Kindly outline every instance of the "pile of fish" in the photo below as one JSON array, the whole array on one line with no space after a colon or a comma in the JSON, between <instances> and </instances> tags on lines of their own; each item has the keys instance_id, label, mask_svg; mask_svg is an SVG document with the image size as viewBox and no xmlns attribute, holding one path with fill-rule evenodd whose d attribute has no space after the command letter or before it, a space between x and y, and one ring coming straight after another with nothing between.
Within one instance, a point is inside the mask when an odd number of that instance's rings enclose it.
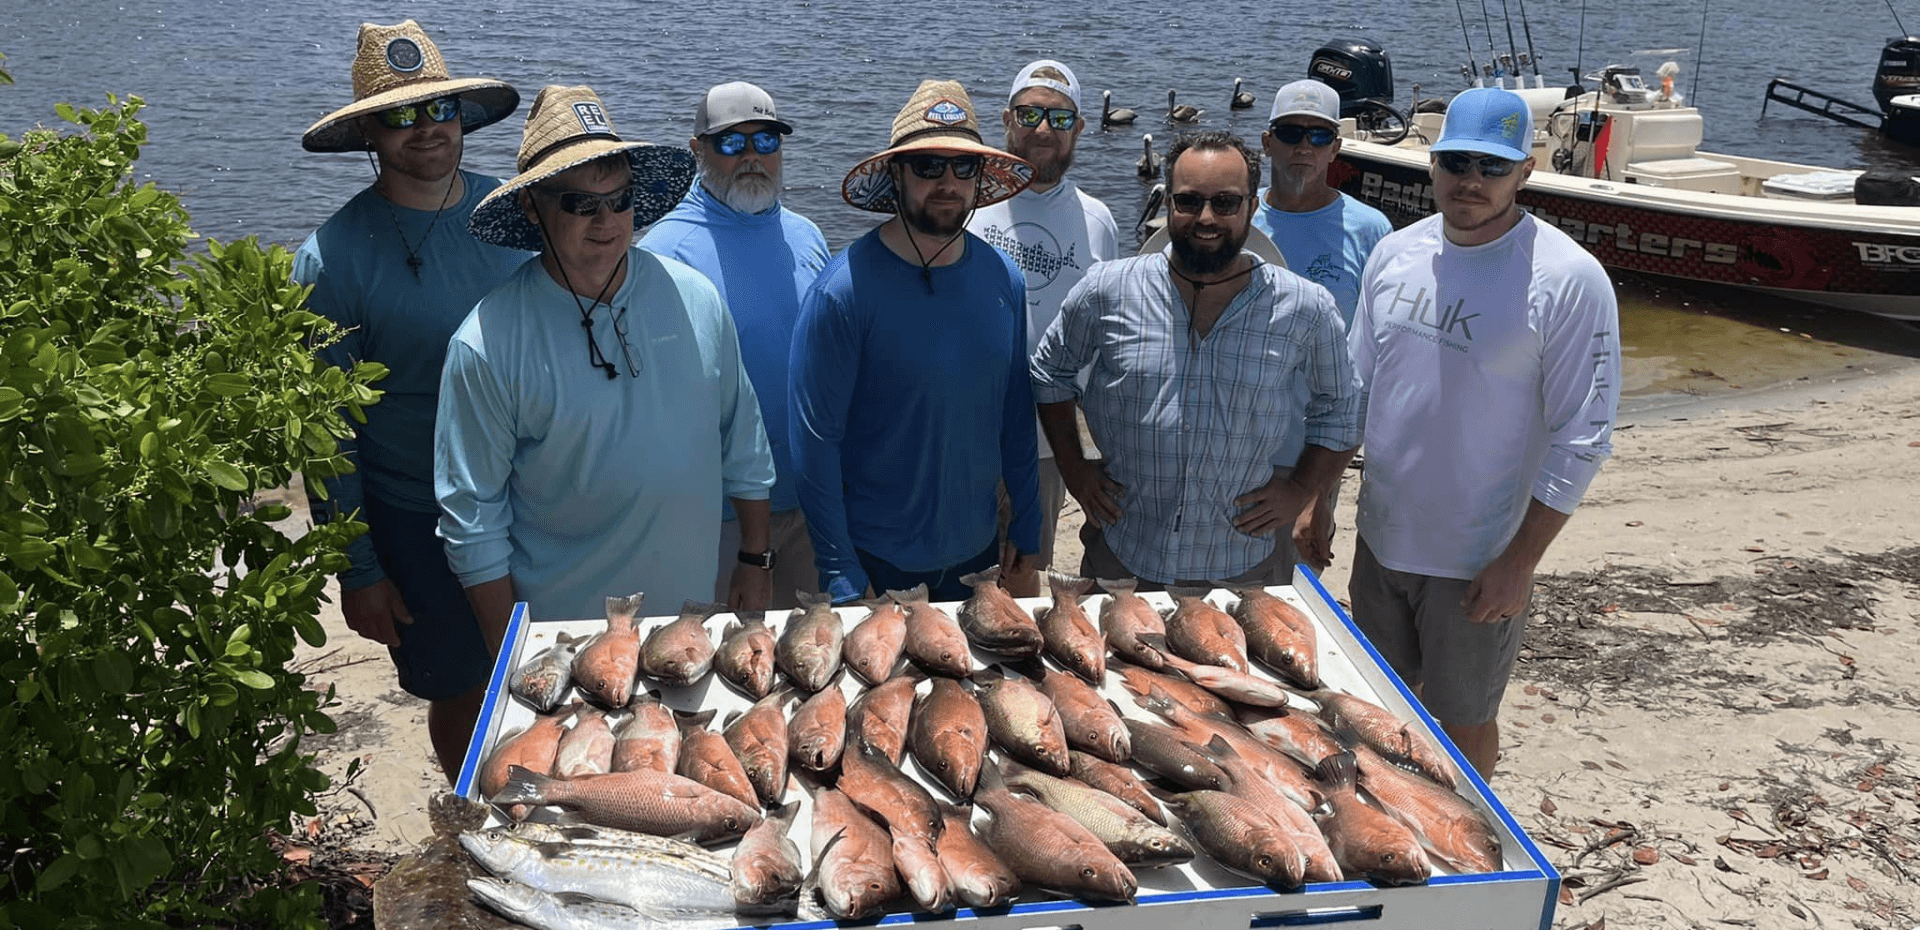
<instances>
[{"instance_id":1,"label":"pile of fish","mask_svg":"<svg viewBox=\"0 0 1920 930\"><path fill-rule=\"evenodd\" d=\"M1084 603L1095 581L1051 574L1052 603L1029 614L988 571L965 578L975 591L951 616L918 588L871 601L850 628L824 598L807 598L776 630L754 613L729 620L716 643L707 626L723 607L688 602L677 618L641 636L641 595L607 599L607 628L578 641L563 632L513 674L511 692L537 713L531 725L500 737L477 774L479 788L507 825L461 834L461 844L493 877L470 880L474 895L502 914L535 928L738 926L743 915L810 914L857 920L908 904L925 912L1005 906L1028 890L1117 903L1135 899L1139 871L1206 861L1280 888L1356 877L1393 885L1427 881L1435 863L1455 872L1498 871L1502 861L1498 833L1456 788L1444 755L1423 731L1366 700L1323 685L1314 621L1287 601L1259 587L1235 590L1225 611L1202 589L1170 589L1174 608L1164 616L1137 593L1134 579L1097 582L1106 593L1096 624ZM662 694L700 683L711 672L751 703L712 727L714 712L671 709Z\"/></svg>"}]
</instances>

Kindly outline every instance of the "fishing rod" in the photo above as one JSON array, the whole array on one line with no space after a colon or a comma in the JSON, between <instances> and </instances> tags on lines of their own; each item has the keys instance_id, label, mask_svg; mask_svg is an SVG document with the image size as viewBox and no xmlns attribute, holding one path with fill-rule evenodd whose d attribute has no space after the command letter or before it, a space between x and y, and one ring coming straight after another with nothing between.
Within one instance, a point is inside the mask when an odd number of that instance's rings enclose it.
<instances>
[{"instance_id":1,"label":"fishing rod","mask_svg":"<svg viewBox=\"0 0 1920 930\"><path fill-rule=\"evenodd\" d=\"M1694 107L1698 108L1697 87L1704 61L1704 48L1707 20L1707 15L1709 4L1708 0L1702 0L1702 23L1699 42L1701 54L1694 64L1695 72L1692 84L1689 91L1689 101Z\"/></svg>"},{"instance_id":2,"label":"fishing rod","mask_svg":"<svg viewBox=\"0 0 1920 930\"><path fill-rule=\"evenodd\" d=\"M1896 22L1896 26L1900 31L1903 36L1908 34L1901 22L1896 10L1893 5L1892 0L1886 0L1890 13Z\"/></svg>"},{"instance_id":3,"label":"fishing rod","mask_svg":"<svg viewBox=\"0 0 1920 930\"><path fill-rule=\"evenodd\" d=\"M1472 50L1470 33L1464 11L1463 0L1456 0L1456 8L1459 15L1469 61L1466 69L1468 80L1478 87L1478 69L1476 64L1477 60Z\"/></svg>"},{"instance_id":4,"label":"fishing rod","mask_svg":"<svg viewBox=\"0 0 1920 930\"><path fill-rule=\"evenodd\" d=\"M1511 10L1506 0L1501 0L1506 31L1509 41L1509 54L1506 60L1513 63L1511 69L1517 84L1524 85L1524 80L1520 70L1519 55L1516 45L1513 32Z\"/></svg>"},{"instance_id":5,"label":"fishing rod","mask_svg":"<svg viewBox=\"0 0 1920 930\"><path fill-rule=\"evenodd\" d=\"M1496 78L1504 76L1504 72L1496 70L1498 63L1497 46L1495 42L1491 27L1491 19L1486 0L1480 0L1483 17L1483 21L1487 35L1487 44L1489 51L1489 63L1486 68Z\"/></svg>"},{"instance_id":6,"label":"fishing rod","mask_svg":"<svg viewBox=\"0 0 1920 930\"><path fill-rule=\"evenodd\" d=\"M1584 78L1584 31L1586 15L1586 0L1582 0L1580 8L1579 28L1576 53L1576 64L1573 69L1574 86L1581 86Z\"/></svg>"},{"instance_id":7,"label":"fishing rod","mask_svg":"<svg viewBox=\"0 0 1920 930\"><path fill-rule=\"evenodd\" d=\"M1528 47L1528 55L1532 64L1532 70L1538 84L1543 84L1539 66L1539 62L1530 30L1530 24L1525 7L1525 0L1519 0L1519 4L1522 18L1523 29Z\"/></svg>"}]
</instances>

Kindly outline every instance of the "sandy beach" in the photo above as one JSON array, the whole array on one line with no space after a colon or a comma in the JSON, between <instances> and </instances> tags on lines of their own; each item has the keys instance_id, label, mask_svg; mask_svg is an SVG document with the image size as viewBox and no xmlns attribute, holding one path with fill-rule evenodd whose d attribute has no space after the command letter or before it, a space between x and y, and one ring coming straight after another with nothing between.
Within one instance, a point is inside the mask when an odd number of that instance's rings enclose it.
<instances>
[{"instance_id":1,"label":"sandy beach","mask_svg":"<svg viewBox=\"0 0 1920 930\"><path fill-rule=\"evenodd\" d=\"M1491 787L1567 879L1554 927L1913 928L1920 923L1920 632L1920 368L1894 359L1888 370L1846 378L1802 379L1787 386L1623 413L1612 458L1541 569L1525 648L1503 708L1502 761ZM338 733L306 743L335 783L312 833L373 859L412 852L430 838L427 801L445 788L426 741L424 705L398 690L384 650L349 633L335 611L325 617L330 642L298 659L317 688L336 688ZM1326 587L1344 596L1353 537L1351 479ZM1061 523L1058 563L1077 565L1079 515L1071 509Z\"/></svg>"}]
</instances>

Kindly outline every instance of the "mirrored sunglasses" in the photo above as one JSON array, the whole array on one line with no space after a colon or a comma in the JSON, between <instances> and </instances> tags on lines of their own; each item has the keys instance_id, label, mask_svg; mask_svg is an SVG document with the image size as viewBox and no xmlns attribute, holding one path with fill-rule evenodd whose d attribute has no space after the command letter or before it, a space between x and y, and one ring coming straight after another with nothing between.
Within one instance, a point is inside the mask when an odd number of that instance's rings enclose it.
<instances>
[{"instance_id":1,"label":"mirrored sunglasses","mask_svg":"<svg viewBox=\"0 0 1920 930\"><path fill-rule=\"evenodd\" d=\"M634 191L630 185L616 191L602 194L593 192L565 189L533 188L543 195L556 200L562 211L576 216L589 217L596 216L602 207L616 214L632 210L634 203Z\"/></svg>"},{"instance_id":2,"label":"mirrored sunglasses","mask_svg":"<svg viewBox=\"0 0 1920 930\"><path fill-rule=\"evenodd\" d=\"M1329 127L1314 126L1310 127L1296 124L1276 123L1269 128L1276 141L1286 145L1296 145L1307 139L1314 147L1325 147L1331 145L1337 137L1337 130Z\"/></svg>"},{"instance_id":3,"label":"mirrored sunglasses","mask_svg":"<svg viewBox=\"0 0 1920 930\"><path fill-rule=\"evenodd\" d=\"M1491 155L1475 155L1458 151L1448 151L1435 154L1435 160L1440 167L1450 175L1465 176L1476 165L1484 178L1501 178L1509 175L1520 165L1519 161Z\"/></svg>"},{"instance_id":4,"label":"mirrored sunglasses","mask_svg":"<svg viewBox=\"0 0 1920 930\"><path fill-rule=\"evenodd\" d=\"M458 118L461 112L458 96L445 96L426 101L389 108L377 112L376 117L383 126L392 129L401 129L413 127L424 117L436 123L443 123Z\"/></svg>"},{"instance_id":5,"label":"mirrored sunglasses","mask_svg":"<svg viewBox=\"0 0 1920 930\"><path fill-rule=\"evenodd\" d=\"M782 136L778 131L770 129L762 129L749 134L734 130L725 131L708 136L711 146L720 154L731 157L743 153L750 141L755 152L761 155L769 155L779 151L782 145Z\"/></svg>"},{"instance_id":6,"label":"mirrored sunglasses","mask_svg":"<svg viewBox=\"0 0 1920 930\"><path fill-rule=\"evenodd\" d=\"M1066 132L1070 131L1077 125L1079 118L1077 112L1071 109L1042 107L1029 105L1019 105L1012 108L1018 126L1030 129L1036 128L1044 122L1055 131Z\"/></svg>"},{"instance_id":7,"label":"mirrored sunglasses","mask_svg":"<svg viewBox=\"0 0 1920 930\"><path fill-rule=\"evenodd\" d=\"M955 179L966 180L976 178L985 160L980 155L956 155L912 154L897 157L895 161L906 165L918 177L929 180L940 179L951 165Z\"/></svg>"},{"instance_id":8,"label":"mirrored sunglasses","mask_svg":"<svg viewBox=\"0 0 1920 930\"><path fill-rule=\"evenodd\" d=\"M1201 213L1203 206L1210 205L1217 216L1238 215L1249 195L1234 193L1222 193L1209 196L1191 192L1182 192L1171 195L1170 200L1175 211L1187 215L1197 215Z\"/></svg>"}]
</instances>

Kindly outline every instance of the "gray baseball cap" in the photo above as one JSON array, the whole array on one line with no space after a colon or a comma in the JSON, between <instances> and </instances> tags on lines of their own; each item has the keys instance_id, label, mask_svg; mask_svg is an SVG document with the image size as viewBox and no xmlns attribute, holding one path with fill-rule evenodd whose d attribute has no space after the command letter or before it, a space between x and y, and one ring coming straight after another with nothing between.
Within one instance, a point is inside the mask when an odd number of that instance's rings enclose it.
<instances>
[{"instance_id":1,"label":"gray baseball cap","mask_svg":"<svg viewBox=\"0 0 1920 930\"><path fill-rule=\"evenodd\" d=\"M778 119L773 99L765 90L748 82L731 82L713 87L707 91L697 107L694 125L694 135L703 136L722 131L744 122L765 122L784 134L791 134L793 130L790 124Z\"/></svg>"},{"instance_id":2,"label":"gray baseball cap","mask_svg":"<svg viewBox=\"0 0 1920 930\"><path fill-rule=\"evenodd\" d=\"M1333 88L1317 80L1305 79L1287 84L1280 88L1275 96L1269 121L1273 122L1287 116L1307 116L1322 120L1336 127L1340 124L1341 103L1339 95Z\"/></svg>"}]
</instances>

